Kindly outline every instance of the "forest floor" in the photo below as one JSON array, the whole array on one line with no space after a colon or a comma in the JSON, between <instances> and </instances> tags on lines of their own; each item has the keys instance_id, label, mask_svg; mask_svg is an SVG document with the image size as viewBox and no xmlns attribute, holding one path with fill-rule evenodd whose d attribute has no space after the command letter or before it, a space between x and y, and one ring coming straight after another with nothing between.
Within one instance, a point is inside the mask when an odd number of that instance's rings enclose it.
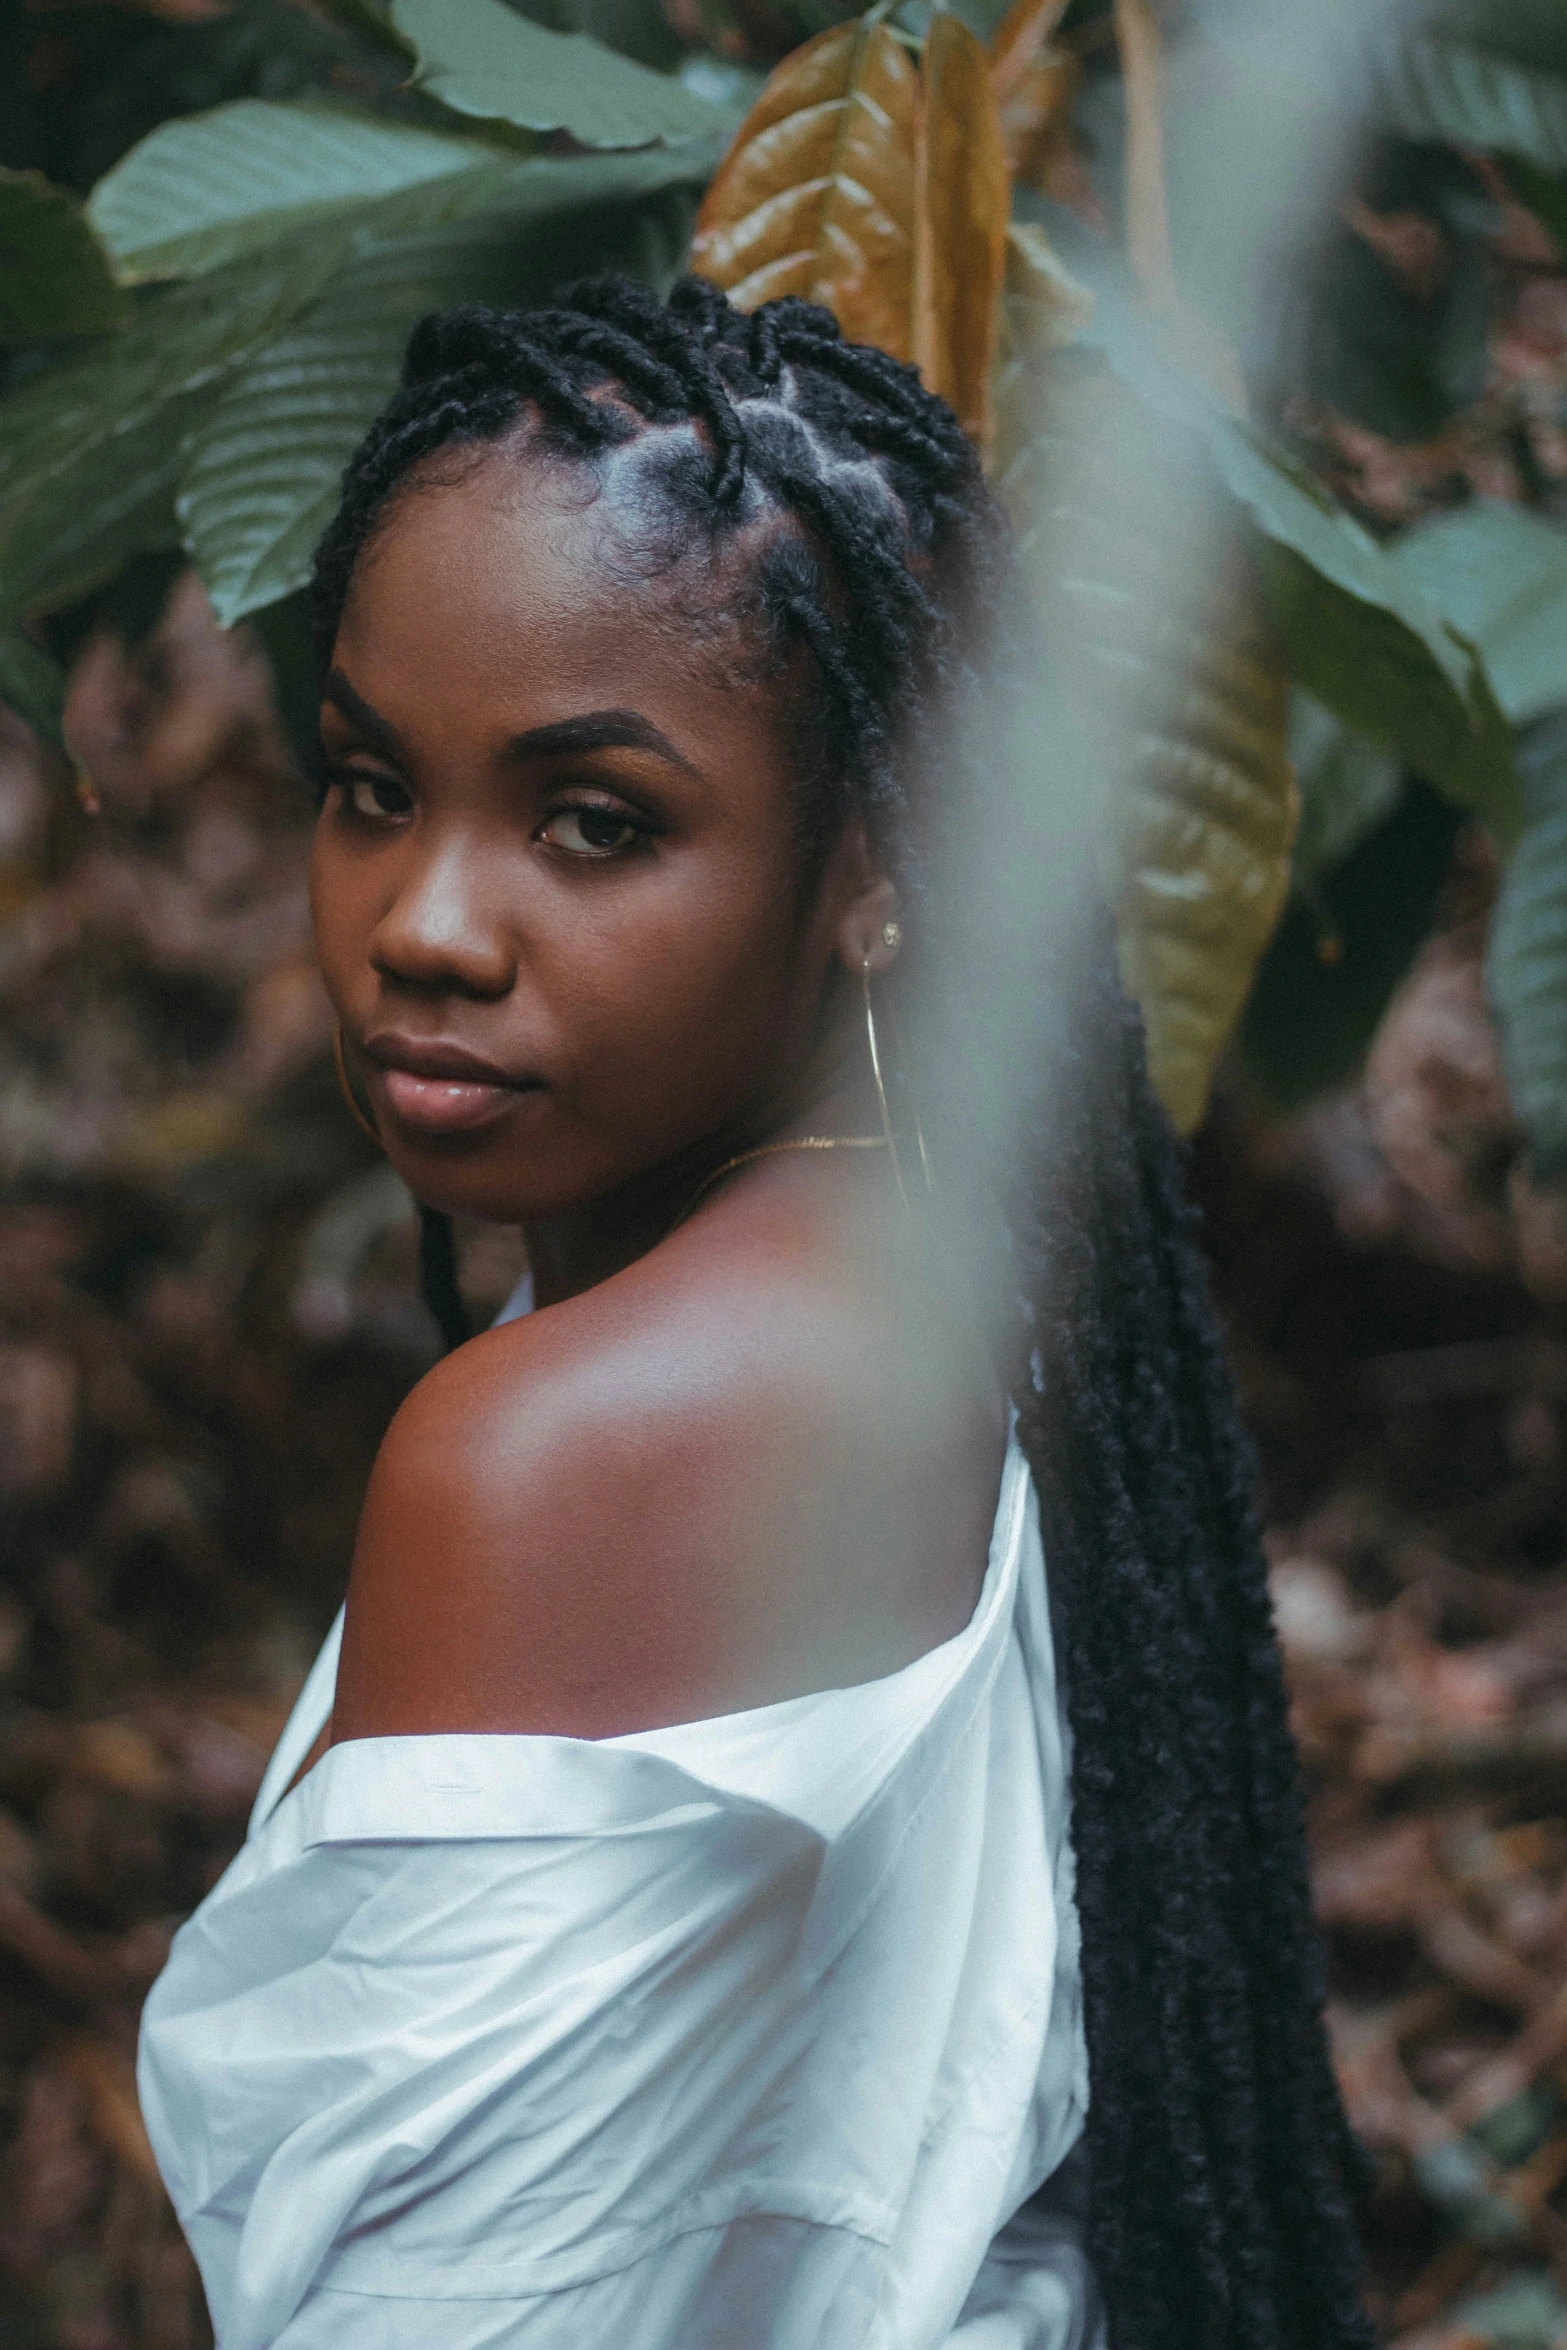
<instances>
[{"instance_id":1,"label":"forest floor","mask_svg":"<svg viewBox=\"0 0 1567 2350\"><path fill-rule=\"evenodd\" d=\"M158 2182L134 2097L136 2016L174 1931L236 1849L267 1753L340 1594L363 1482L387 1418L436 1351L416 1290L408 1204L335 1100L325 1007L308 959L302 873L309 807L271 720L262 676L181 589L154 645L133 661L104 639L77 672L72 737L90 762L102 812L92 817L19 732L0 736L0 2048L0 2350L191 2350L210 2339L193 2269ZM1197 1149L1196 1176L1243 1395L1263 1460L1270 1560L1308 1777L1319 1906L1329 1940L1334 2041L1351 2113L1376 2168L1367 2228L1378 2323L1400 2350L1548 2350L1567 2343L1567 1326L1550 1216L1510 1191L1478 1013L1475 884L1405 996L1373 1086L1270 1133L1223 1109ZM494 1309L520 1270L512 1241L465 1234L464 1276L476 1314Z\"/></svg>"}]
</instances>

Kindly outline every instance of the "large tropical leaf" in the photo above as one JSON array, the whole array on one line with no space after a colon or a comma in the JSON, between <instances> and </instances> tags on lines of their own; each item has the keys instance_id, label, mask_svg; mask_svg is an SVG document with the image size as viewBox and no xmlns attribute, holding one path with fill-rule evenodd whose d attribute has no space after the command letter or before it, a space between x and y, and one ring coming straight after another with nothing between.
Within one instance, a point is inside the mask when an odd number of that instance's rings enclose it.
<instances>
[{"instance_id":1,"label":"large tropical leaf","mask_svg":"<svg viewBox=\"0 0 1567 2350\"><path fill-rule=\"evenodd\" d=\"M427 225L434 225L440 201L466 175L495 168L497 157L478 140L308 104L244 100L166 123L133 148L93 190L88 215L125 281L200 273L229 263L292 230L338 231L376 217L388 199L417 191Z\"/></svg>"},{"instance_id":2,"label":"large tropical leaf","mask_svg":"<svg viewBox=\"0 0 1567 2350\"><path fill-rule=\"evenodd\" d=\"M1010 180L987 51L956 15L942 10L932 22L921 60L922 109L918 159L914 354L924 382L947 400L971 436L984 448L990 439L990 385L998 338L1000 301L1010 209Z\"/></svg>"},{"instance_id":3,"label":"large tropical leaf","mask_svg":"<svg viewBox=\"0 0 1567 2350\"><path fill-rule=\"evenodd\" d=\"M1253 555L1296 678L1352 728L1379 743L1482 819L1505 846L1517 837L1523 816L1510 732L1477 652L1435 610L1419 586L1294 458L1212 393L1128 296L1124 273L1099 261L1085 239L1067 245L1072 269L1082 269L1095 306L1082 332L1152 412L1205 444L1211 463L1246 515Z\"/></svg>"},{"instance_id":4,"label":"large tropical leaf","mask_svg":"<svg viewBox=\"0 0 1567 2350\"><path fill-rule=\"evenodd\" d=\"M1217 420L1209 436L1213 457L1225 485L1247 510L1255 536L1255 559L1296 677L1350 726L1396 752L1409 766L1481 817L1505 846L1518 837L1522 811L1510 735L1479 655L1440 619L1416 587L1310 477L1262 438L1233 420Z\"/></svg>"},{"instance_id":5,"label":"large tropical leaf","mask_svg":"<svg viewBox=\"0 0 1567 2350\"><path fill-rule=\"evenodd\" d=\"M338 275L326 296L239 369L187 436L179 495L181 527L222 622L228 624L289 594L307 578L315 545L336 503L343 466L373 415L393 388L411 325L429 309L476 298L516 304L539 299L563 276L586 267L620 266L665 282L678 264L690 216L690 197L679 185L689 168L668 151L637 156L529 160L509 167L503 177L506 201L458 227L372 247Z\"/></svg>"},{"instance_id":6,"label":"large tropical leaf","mask_svg":"<svg viewBox=\"0 0 1567 2350\"><path fill-rule=\"evenodd\" d=\"M1567 539L1541 517L1483 502L1437 518L1408 533L1394 554L1482 647L1500 699L1513 721L1528 726L1520 747L1528 823L1504 876L1493 926L1488 977L1511 1090L1541 1172L1556 1179L1567 1173Z\"/></svg>"},{"instance_id":7,"label":"large tropical leaf","mask_svg":"<svg viewBox=\"0 0 1567 2350\"><path fill-rule=\"evenodd\" d=\"M1105 781L1100 833L1124 976L1145 1013L1152 1079L1178 1127L1190 1131L1205 1109L1213 1069L1231 1035L1286 894L1298 800L1286 748L1288 670L1240 531L1199 456L1149 415L1103 364L1080 352L1030 354L1014 350L998 381L998 488L1016 526L1060 677L1092 742Z\"/></svg>"},{"instance_id":8,"label":"large tropical leaf","mask_svg":"<svg viewBox=\"0 0 1567 2350\"><path fill-rule=\"evenodd\" d=\"M327 239L281 248L266 266L251 264L183 286L145 290L122 333L45 371L0 403L0 612L13 615L54 610L113 575L130 553L175 542L174 495L181 439L228 371L279 332L331 276L338 253Z\"/></svg>"},{"instance_id":9,"label":"large tropical leaf","mask_svg":"<svg viewBox=\"0 0 1567 2350\"><path fill-rule=\"evenodd\" d=\"M184 441L176 510L181 533L200 571L219 620L225 627L287 595L308 577L313 551L336 504L344 466L367 426L396 383L400 356L415 318L444 301L454 286L463 294L496 290L474 285L468 272L408 268L401 248L373 255L338 282L331 295L250 359L202 412Z\"/></svg>"},{"instance_id":10,"label":"large tropical leaf","mask_svg":"<svg viewBox=\"0 0 1567 2350\"><path fill-rule=\"evenodd\" d=\"M660 140L709 140L729 127L723 112L678 81L634 62L584 34L559 34L516 13L500 0L391 0L392 27L416 50L416 84L458 114L538 132L562 131L587 148L635 148Z\"/></svg>"},{"instance_id":11,"label":"large tropical leaf","mask_svg":"<svg viewBox=\"0 0 1567 2350\"><path fill-rule=\"evenodd\" d=\"M1514 156L1551 172L1567 172L1567 56L1558 72L1525 61L1486 41L1483 17L1403 33L1384 32L1372 42L1369 112L1379 127L1413 141L1487 150Z\"/></svg>"},{"instance_id":12,"label":"large tropical leaf","mask_svg":"<svg viewBox=\"0 0 1567 2350\"><path fill-rule=\"evenodd\" d=\"M16 344L109 331L120 323L123 303L106 254L75 197L35 172L0 169L0 343Z\"/></svg>"},{"instance_id":13,"label":"large tropical leaf","mask_svg":"<svg viewBox=\"0 0 1567 2350\"><path fill-rule=\"evenodd\" d=\"M785 294L831 307L849 339L876 344L902 360L913 359L919 93L918 71L906 47L884 23L859 19L819 34L783 62L742 124L702 203L691 262L745 310Z\"/></svg>"},{"instance_id":14,"label":"large tropical leaf","mask_svg":"<svg viewBox=\"0 0 1567 2350\"><path fill-rule=\"evenodd\" d=\"M1312 695L1297 687L1290 697L1289 752L1301 795L1301 820L1292 858L1295 883L1314 885L1348 858L1363 839L1387 819L1403 795L1403 774L1396 757L1349 728Z\"/></svg>"},{"instance_id":15,"label":"large tropical leaf","mask_svg":"<svg viewBox=\"0 0 1567 2350\"><path fill-rule=\"evenodd\" d=\"M1528 811L1528 827L1506 871L1493 920L1487 974L1511 1096L1528 1134L1536 1171L1548 1181L1567 1176L1567 713L1546 718L1524 738L1520 753Z\"/></svg>"},{"instance_id":16,"label":"large tropical leaf","mask_svg":"<svg viewBox=\"0 0 1567 2350\"><path fill-rule=\"evenodd\" d=\"M1520 726L1567 704L1567 534L1538 514L1512 504L1481 500L1430 518L1406 533L1392 551L1392 561L1480 651L1499 704L1510 723Z\"/></svg>"},{"instance_id":17,"label":"large tropical leaf","mask_svg":"<svg viewBox=\"0 0 1567 2350\"><path fill-rule=\"evenodd\" d=\"M846 335L914 363L983 446L989 438L989 383L995 351L1009 212L1009 179L989 60L983 45L955 13L935 14L917 68L903 43L880 19L859 19L816 36L777 68L742 126L702 205L692 263L744 309L789 293L831 307Z\"/></svg>"}]
</instances>

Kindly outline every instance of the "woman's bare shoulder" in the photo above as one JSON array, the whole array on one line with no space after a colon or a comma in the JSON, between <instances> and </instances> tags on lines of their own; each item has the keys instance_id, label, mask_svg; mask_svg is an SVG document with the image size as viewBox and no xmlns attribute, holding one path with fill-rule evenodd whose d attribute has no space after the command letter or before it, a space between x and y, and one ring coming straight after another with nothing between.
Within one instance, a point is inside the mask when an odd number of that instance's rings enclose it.
<instances>
[{"instance_id":1,"label":"woman's bare shoulder","mask_svg":"<svg viewBox=\"0 0 1567 2350\"><path fill-rule=\"evenodd\" d=\"M597 1290L471 1341L422 1381L399 1412L375 1465L351 1577L334 1738L472 1729L595 1737L728 1711L892 1670L957 1629L971 1608L985 1546L968 1576L973 1529L923 1430L888 1398L862 1314L784 1254L779 1260L709 1269L700 1280L638 1266Z\"/></svg>"}]
</instances>

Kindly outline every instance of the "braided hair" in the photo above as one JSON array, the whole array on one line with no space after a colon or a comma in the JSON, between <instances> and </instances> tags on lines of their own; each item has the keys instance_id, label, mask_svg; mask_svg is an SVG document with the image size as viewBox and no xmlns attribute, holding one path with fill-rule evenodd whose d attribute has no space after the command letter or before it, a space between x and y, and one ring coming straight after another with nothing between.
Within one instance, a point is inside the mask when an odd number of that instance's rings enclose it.
<instances>
[{"instance_id":1,"label":"braided hair","mask_svg":"<svg viewBox=\"0 0 1567 2350\"><path fill-rule=\"evenodd\" d=\"M413 334L401 387L347 469L343 503L319 550L314 593L319 642L330 650L355 567L399 489L435 453L511 437L605 473L626 453L654 466L672 544L742 545L748 622L807 679L801 782L817 840L858 812L895 877L925 969L931 1031L1009 1010L1008 1082L1021 1105L992 1181L1001 1204L1018 1431L1039 1495L1072 1748L1073 1831L1089 2073L1087 2234L1116 2350L1366 2350L1352 2205L1359 2174L1323 2043L1321 1959L1311 1913L1297 1772L1253 1506L1254 1464L1240 1426L1172 1134L1146 1080L1141 1023L1119 984L1107 921L1074 914L1082 892L1058 875L1002 945L944 907L943 841L972 858L973 814L1009 763L974 748L974 715L1005 699L998 677L1032 657L1008 635L1024 607L1006 532L956 418L902 363L845 341L829 312L790 298L742 316L710 285L688 278L665 301L614 277L566 289L556 307L511 316L471 307L428 318ZM426 1210L423 1266L447 1338L462 1335L448 1226ZM961 1039L948 1055L949 1135L975 1132Z\"/></svg>"}]
</instances>

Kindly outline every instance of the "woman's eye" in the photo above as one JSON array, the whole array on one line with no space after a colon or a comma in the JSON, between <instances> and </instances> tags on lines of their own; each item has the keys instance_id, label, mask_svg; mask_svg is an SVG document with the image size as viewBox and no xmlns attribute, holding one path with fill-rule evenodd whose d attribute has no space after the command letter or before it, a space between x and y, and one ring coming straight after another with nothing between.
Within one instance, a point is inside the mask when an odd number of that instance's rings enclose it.
<instances>
[{"instance_id":1,"label":"woman's eye","mask_svg":"<svg viewBox=\"0 0 1567 2350\"><path fill-rule=\"evenodd\" d=\"M391 777L349 772L340 777L347 799L355 814L372 819L400 818L410 813L413 806L412 796L404 786Z\"/></svg>"},{"instance_id":2,"label":"woman's eye","mask_svg":"<svg viewBox=\"0 0 1567 2350\"><path fill-rule=\"evenodd\" d=\"M632 846L643 834L644 828L619 811L586 806L560 808L548 818L541 830L540 837L552 845L579 855L598 857L611 856Z\"/></svg>"}]
</instances>

